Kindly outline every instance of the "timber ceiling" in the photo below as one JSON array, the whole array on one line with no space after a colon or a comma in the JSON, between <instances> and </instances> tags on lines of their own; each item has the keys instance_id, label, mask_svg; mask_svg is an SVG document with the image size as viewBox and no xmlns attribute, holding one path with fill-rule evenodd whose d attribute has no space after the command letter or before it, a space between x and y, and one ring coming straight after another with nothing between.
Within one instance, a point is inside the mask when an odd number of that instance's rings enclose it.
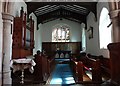
<instances>
[{"instance_id":1,"label":"timber ceiling","mask_svg":"<svg viewBox=\"0 0 120 86\"><path fill-rule=\"evenodd\" d=\"M27 6L28 14L32 13L33 12L37 17L38 24L40 23L44 23L57 19L63 20L61 19L63 18L73 21L77 22L82 23L82 22L86 24L86 19L87 15L91 12L93 12L95 15L96 17L96 6L97 2L26 2Z\"/></svg>"}]
</instances>

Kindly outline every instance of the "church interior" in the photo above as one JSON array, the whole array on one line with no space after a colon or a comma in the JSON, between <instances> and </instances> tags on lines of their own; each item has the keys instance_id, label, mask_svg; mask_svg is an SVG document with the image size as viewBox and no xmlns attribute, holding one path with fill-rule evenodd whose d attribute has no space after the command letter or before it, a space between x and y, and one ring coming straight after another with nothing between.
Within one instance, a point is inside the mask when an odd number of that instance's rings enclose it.
<instances>
[{"instance_id":1,"label":"church interior","mask_svg":"<svg viewBox=\"0 0 120 86\"><path fill-rule=\"evenodd\" d=\"M3 86L47 86L91 86L120 86L120 63L119 65L120 59L120 0L0 0L0 85Z\"/></svg>"}]
</instances>

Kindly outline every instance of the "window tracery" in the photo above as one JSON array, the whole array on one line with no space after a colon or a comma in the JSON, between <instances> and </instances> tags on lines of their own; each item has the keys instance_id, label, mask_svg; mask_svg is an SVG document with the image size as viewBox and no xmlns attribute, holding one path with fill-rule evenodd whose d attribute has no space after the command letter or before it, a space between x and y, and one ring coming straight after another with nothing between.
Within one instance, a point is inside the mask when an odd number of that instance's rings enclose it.
<instances>
[{"instance_id":1,"label":"window tracery","mask_svg":"<svg viewBox=\"0 0 120 86\"><path fill-rule=\"evenodd\" d=\"M66 25L59 25L55 27L52 33L52 42L69 42L70 40L70 27Z\"/></svg>"}]
</instances>

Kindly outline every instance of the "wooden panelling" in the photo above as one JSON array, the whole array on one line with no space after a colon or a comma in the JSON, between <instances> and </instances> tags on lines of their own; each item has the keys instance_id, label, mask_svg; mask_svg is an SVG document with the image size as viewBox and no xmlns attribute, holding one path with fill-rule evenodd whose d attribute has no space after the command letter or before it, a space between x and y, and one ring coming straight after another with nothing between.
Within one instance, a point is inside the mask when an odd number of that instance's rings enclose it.
<instances>
[{"instance_id":1,"label":"wooden panelling","mask_svg":"<svg viewBox=\"0 0 120 86\"><path fill-rule=\"evenodd\" d=\"M42 49L46 51L47 55L51 55L49 56L53 55L51 56L55 55L55 51L59 49L60 50L67 51L71 51L72 54L76 54L80 52L81 50L81 42L43 42L42 45Z\"/></svg>"}]
</instances>

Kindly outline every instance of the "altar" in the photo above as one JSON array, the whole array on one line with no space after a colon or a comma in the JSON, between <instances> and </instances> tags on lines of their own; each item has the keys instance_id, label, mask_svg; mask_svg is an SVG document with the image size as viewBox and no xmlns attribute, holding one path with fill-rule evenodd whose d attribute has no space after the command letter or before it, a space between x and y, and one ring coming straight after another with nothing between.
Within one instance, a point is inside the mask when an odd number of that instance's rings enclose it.
<instances>
[{"instance_id":1,"label":"altar","mask_svg":"<svg viewBox=\"0 0 120 86\"><path fill-rule=\"evenodd\" d=\"M60 58L69 59L71 55L71 51L60 50L56 50L58 51L55 51L55 58Z\"/></svg>"},{"instance_id":2,"label":"altar","mask_svg":"<svg viewBox=\"0 0 120 86\"><path fill-rule=\"evenodd\" d=\"M24 70L28 68L31 73L35 72L34 71L33 65L34 67L36 64L33 59L28 59L25 58L21 59L12 59L10 63L10 67L13 69L13 73L20 70L21 72L22 70L21 81L20 83L24 84Z\"/></svg>"}]
</instances>

